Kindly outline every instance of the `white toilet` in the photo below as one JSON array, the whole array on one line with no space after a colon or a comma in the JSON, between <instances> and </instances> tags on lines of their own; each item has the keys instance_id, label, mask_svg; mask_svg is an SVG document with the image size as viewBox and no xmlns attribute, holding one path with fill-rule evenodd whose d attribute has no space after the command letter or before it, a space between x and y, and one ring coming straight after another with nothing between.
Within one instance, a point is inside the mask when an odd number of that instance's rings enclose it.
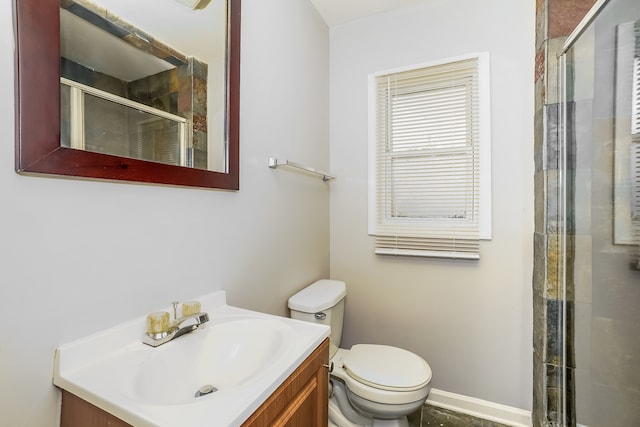
<instances>
[{"instance_id":1,"label":"white toilet","mask_svg":"<svg viewBox=\"0 0 640 427\"><path fill-rule=\"evenodd\" d=\"M346 287L344 282L333 280L319 280L292 296L288 302L292 318L312 322L326 324L331 327L330 338L330 355L331 375L329 409L329 426L346 427L360 426L385 427L408 427L407 415L419 409L425 402L429 393L432 374L430 367L425 360L411 352L392 346L365 344L358 344L349 349L339 348L342 333L344 306Z\"/></svg>"}]
</instances>

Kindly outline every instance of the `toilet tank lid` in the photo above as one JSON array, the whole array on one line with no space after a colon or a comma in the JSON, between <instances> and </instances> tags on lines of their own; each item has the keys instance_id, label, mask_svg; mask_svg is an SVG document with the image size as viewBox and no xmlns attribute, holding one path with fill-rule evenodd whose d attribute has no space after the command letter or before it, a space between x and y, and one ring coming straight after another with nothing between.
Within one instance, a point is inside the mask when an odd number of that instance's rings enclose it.
<instances>
[{"instance_id":1,"label":"toilet tank lid","mask_svg":"<svg viewBox=\"0 0 640 427\"><path fill-rule=\"evenodd\" d=\"M317 281L303 289L288 299L288 307L292 310L308 313L316 313L334 306L340 302L346 296L346 286L344 282L336 280L323 279Z\"/></svg>"}]
</instances>

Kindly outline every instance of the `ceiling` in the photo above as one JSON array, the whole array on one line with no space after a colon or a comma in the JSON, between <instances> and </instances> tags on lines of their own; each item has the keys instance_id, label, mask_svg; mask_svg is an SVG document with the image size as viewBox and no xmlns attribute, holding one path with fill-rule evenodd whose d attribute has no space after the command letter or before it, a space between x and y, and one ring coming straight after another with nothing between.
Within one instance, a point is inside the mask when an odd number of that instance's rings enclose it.
<instances>
[{"instance_id":1,"label":"ceiling","mask_svg":"<svg viewBox=\"0 0 640 427\"><path fill-rule=\"evenodd\" d=\"M112 76L124 81L129 82L173 68L174 66L125 42L118 38L113 36L66 10L60 8L60 20L61 24L60 39L61 55L65 58L92 70Z\"/></svg>"},{"instance_id":2,"label":"ceiling","mask_svg":"<svg viewBox=\"0 0 640 427\"><path fill-rule=\"evenodd\" d=\"M128 2L119 0L100 0L101 4L109 9L109 15L121 20L121 25L140 28L142 33L137 37L145 41L147 36L143 33L152 34L154 39L167 44L172 49L184 55L195 57L209 65L210 69L221 62L226 44L224 40L226 15L226 2L216 1L205 9L195 12L181 4L191 0L182 0L153 3L157 0ZM90 23L65 9L60 8L61 28L61 50L62 56L88 68L129 82L170 69L175 68L175 65L146 52ZM149 2L154 5L156 13L149 14ZM194 40L208 40L208 43L193 43ZM189 25L176 26L174 22L183 22Z\"/></svg>"},{"instance_id":3,"label":"ceiling","mask_svg":"<svg viewBox=\"0 0 640 427\"><path fill-rule=\"evenodd\" d=\"M422 1L428 0L310 0L322 16L329 27L337 25L353 20L398 8Z\"/></svg>"},{"instance_id":4,"label":"ceiling","mask_svg":"<svg viewBox=\"0 0 640 427\"><path fill-rule=\"evenodd\" d=\"M110 36L105 37L103 42L98 43L98 35L102 41L103 33L76 16L61 10L63 44L62 42L63 56L88 67L119 78L125 81L130 81L162 71L171 67L163 61L142 52ZM319 12L329 27L335 26L350 21L427 0L310 0ZM127 58L128 66L124 66L112 58ZM120 50L116 53L104 54L110 49L125 49L126 55ZM98 45L104 46L99 49L94 48Z\"/></svg>"}]
</instances>

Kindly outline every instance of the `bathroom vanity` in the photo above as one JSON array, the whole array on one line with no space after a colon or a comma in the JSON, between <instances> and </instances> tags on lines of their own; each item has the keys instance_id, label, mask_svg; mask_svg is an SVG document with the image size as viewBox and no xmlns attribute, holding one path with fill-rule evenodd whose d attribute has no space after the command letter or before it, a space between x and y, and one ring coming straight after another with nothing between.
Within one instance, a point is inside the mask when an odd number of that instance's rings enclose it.
<instances>
[{"instance_id":1,"label":"bathroom vanity","mask_svg":"<svg viewBox=\"0 0 640 427\"><path fill-rule=\"evenodd\" d=\"M296 426L305 427L314 425L319 426L327 424L327 417L328 375L326 365L328 360L329 350L328 338L312 353L242 425L242 427L275 426ZM61 427L100 427L104 426L115 427L133 427L107 412L68 392L63 389L62 394ZM215 416L213 416L211 425L215 425Z\"/></svg>"},{"instance_id":2,"label":"bathroom vanity","mask_svg":"<svg viewBox=\"0 0 640 427\"><path fill-rule=\"evenodd\" d=\"M141 318L124 325L60 346L55 351L54 384L62 389L61 427L132 426L136 427L267 426L306 426L327 424L329 331L327 327L227 306L223 292L216 292L200 299L211 320L204 329L195 331L156 348L141 343L145 319Z\"/></svg>"}]
</instances>

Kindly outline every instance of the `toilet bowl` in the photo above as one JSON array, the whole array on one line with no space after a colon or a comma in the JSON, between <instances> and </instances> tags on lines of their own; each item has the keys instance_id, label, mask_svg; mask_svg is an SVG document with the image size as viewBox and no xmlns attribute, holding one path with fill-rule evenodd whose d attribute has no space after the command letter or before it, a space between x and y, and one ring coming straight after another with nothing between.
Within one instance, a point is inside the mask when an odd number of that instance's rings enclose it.
<instances>
[{"instance_id":1,"label":"toilet bowl","mask_svg":"<svg viewBox=\"0 0 640 427\"><path fill-rule=\"evenodd\" d=\"M357 344L348 349L340 348L346 287L344 282L332 280L320 280L303 289L288 300L292 318L307 321L325 324L331 326L330 339L330 373L329 426L346 427L360 426L385 427L408 427L407 415L419 409L428 397L432 372L427 362L412 352L392 346L372 344Z\"/></svg>"},{"instance_id":2,"label":"toilet bowl","mask_svg":"<svg viewBox=\"0 0 640 427\"><path fill-rule=\"evenodd\" d=\"M333 367L331 374L333 388L343 387L348 402L355 411L366 419L346 415L346 418L356 422L352 425L393 426L405 426L406 416L420 408L425 402L430 390L431 371L426 361L411 352L395 347L379 345L358 344L349 349L339 349L331 360ZM344 410L344 404L340 406Z\"/></svg>"}]
</instances>

